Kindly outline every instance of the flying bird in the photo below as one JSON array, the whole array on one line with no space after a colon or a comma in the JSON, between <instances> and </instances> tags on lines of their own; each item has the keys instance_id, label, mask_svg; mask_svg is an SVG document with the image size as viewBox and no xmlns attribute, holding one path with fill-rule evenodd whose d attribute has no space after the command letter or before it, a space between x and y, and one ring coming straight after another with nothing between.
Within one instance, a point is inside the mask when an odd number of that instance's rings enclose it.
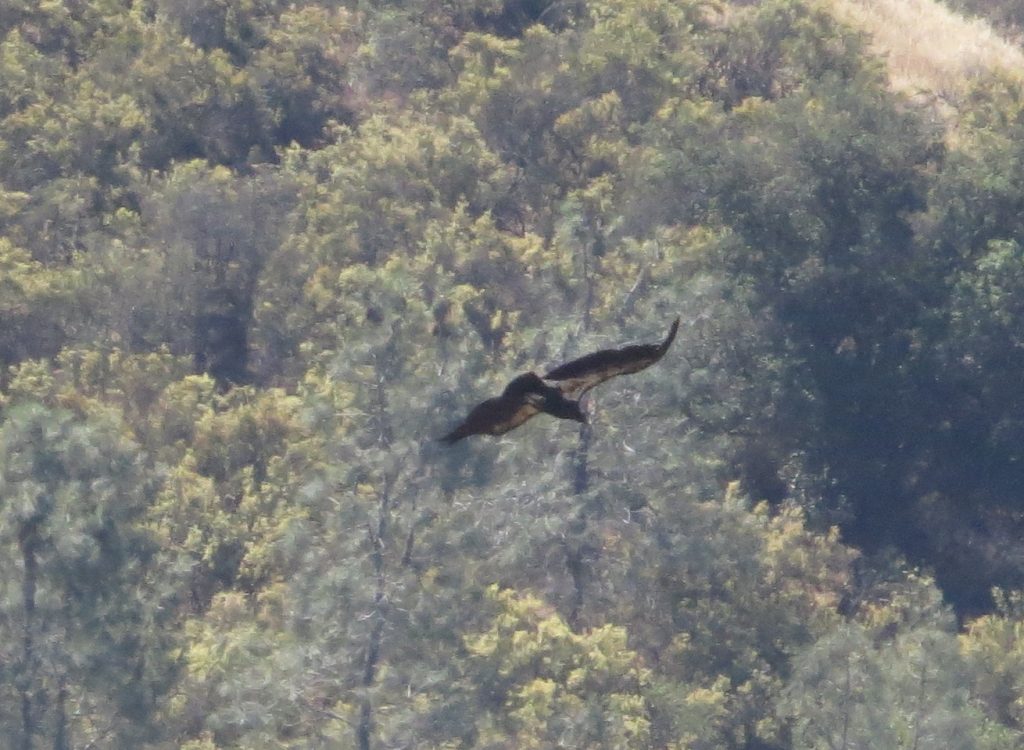
<instances>
[{"instance_id":1,"label":"flying bird","mask_svg":"<svg viewBox=\"0 0 1024 750\"><path fill-rule=\"evenodd\" d=\"M586 423L587 419L580 402L584 394L597 385L615 376L638 372L654 364L664 356L674 340L680 322L677 317L665 339L661 343L632 345L616 349L605 349L578 358L553 369L542 377L532 372L519 375L508 384L500 396L486 400L473 408L463 422L440 440L448 445L474 434L501 435L519 426L541 412L563 419L568 419Z\"/></svg>"}]
</instances>

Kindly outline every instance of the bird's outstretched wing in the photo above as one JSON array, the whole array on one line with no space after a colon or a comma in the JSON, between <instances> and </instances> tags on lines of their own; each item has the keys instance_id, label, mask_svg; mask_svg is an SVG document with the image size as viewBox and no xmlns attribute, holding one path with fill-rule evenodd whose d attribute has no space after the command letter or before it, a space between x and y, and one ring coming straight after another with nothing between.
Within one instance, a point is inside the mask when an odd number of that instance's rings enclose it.
<instances>
[{"instance_id":1,"label":"bird's outstretched wing","mask_svg":"<svg viewBox=\"0 0 1024 750\"><path fill-rule=\"evenodd\" d=\"M663 357L675 338L680 323L676 318L665 340L656 344L631 345L620 348L598 351L557 367L542 378L531 372L515 377L505 388L501 395L478 404L454 430L439 439L449 445L469 436L478 434L501 435L519 426L537 414L544 412L558 418L587 422L579 401L581 396L596 385L614 376L637 372L653 364Z\"/></svg>"},{"instance_id":2,"label":"bird's outstretched wing","mask_svg":"<svg viewBox=\"0 0 1024 750\"><path fill-rule=\"evenodd\" d=\"M525 393L506 393L499 397L486 400L473 408L461 424L449 433L438 439L450 445L472 434L501 435L519 426L537 414L541 412L545 397L537 393L527 392Z\"/></svg>"},{"instance_id":3,"label":"bird's outstretched wing","mask_svg":"<svg viewBox=\"0 0 1024 750\"><path fill-rule=\"evenodd\" d=\"M634 373L649 367L663 357L671 345L676 335L680 321L678 317L673 323L667 336L661 343L632 345L616 349L607 349L592 353L566 363L548 372L543 378L559 389L567 397L578 399L591 388L615 376Z\"/></svg>"}]
</instances>

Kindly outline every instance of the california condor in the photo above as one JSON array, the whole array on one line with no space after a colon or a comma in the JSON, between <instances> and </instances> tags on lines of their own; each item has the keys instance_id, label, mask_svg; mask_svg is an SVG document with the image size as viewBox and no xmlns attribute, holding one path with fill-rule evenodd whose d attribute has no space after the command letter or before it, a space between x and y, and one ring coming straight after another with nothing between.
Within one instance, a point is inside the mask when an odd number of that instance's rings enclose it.
<instances>
[{"instance_id":1,"label":"california condor","mask_svg":"<svg viewBox=\"0 0 1024 750\"><path fill-rule=\"evenodd\" d=\"M634 373L651 366L663 357L671 345L677 333L679 322L678 317L673 323L667 336L662 342L655 344L629 345L618 349L607 349L592 353L564 364L548 372L543 378L531 372L519 375L509 383L499 397L486 400L474 408L460 425L439 440L450 444L474 434L501 435L517 427L541 412L563 419L569 419L585 423L587 419L580 405L581 397L593 387L615 376Z\"/></svg>"}]
</instances>

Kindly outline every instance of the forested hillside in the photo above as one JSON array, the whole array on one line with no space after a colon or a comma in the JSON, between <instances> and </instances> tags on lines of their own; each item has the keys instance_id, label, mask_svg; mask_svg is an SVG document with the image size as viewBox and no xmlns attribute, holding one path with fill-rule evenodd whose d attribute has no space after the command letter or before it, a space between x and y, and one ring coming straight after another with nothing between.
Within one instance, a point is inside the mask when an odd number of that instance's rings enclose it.
<instances>
[{"instance_id":1,"label":"forested hillside","mask_svg":"<svg viewBox=\"0 0 1024 750\"><path fill-rule=\"evenodd\" d=\"M346 748L964 749L1024 747L1024 518L1024 93L1012 69L971 71L942 102L895 85L868 39L822 5L800 0L396 0L388 3L264 0L0 0L0 737L16 750ZM659 341L676 315L683 321L674 346L656 366L593 391L589 426L540 416L505 437L436 442L478 401L498 393L512 376L627 341Z\"/></svg>"}]
</instances>

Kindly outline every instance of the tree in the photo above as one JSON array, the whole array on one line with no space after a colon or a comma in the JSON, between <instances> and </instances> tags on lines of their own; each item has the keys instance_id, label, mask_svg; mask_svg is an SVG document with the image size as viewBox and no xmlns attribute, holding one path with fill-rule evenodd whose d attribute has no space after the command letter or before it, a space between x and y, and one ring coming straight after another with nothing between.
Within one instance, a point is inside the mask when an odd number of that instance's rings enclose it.
<instances>
[{"instance_id":1,"label":"tree","mask_svg":"<svg viewBox=\"0 0 1024 750\"><path fill-rule=\"evenodd\" d=\"M29 253L14 246L6 239L0 237L0 287L3 291L3 300L0 304L0 373L0 383L4 382L8 369L26 359L53 356L73 333L73 319L82 301L80 272L76 269L49 268L31 258Z\"/></svg>"},{"instance_id":2,"label":"tree","mask_svg":"<svg viewBox=\"0 0 1024 750\"><path fill-rule=\"evenodd\" d=\"M651 732L646 693L651 687L651 674L637 654L629 649L625 629L608 625L577 635L538 598L490 588L488 598L498 606L490 628L464 637L469 656L465 668L467 673L458 689L469 691L479 707L467 711L474 720L467 734L477 744L538 748L561 744L592 748L638 748L650 746Z\"/></svg>"},{"instance_id":3,"label":"tree","mask_svg":"<svg viewBox=\"0 0 1024 750\"><path fill-rule=\"evenodd\" d=\"M153 481L146 473L137 447L127 438L113 414L100 410L76 413L31 402L6 405L0 430L0 486L2 490L0 552L8 576L1 601L5 676L1 713L5 733L21 749L30 750L44 741L61 750L93 742L137 743L153 735L153 710L170 677L157 593L147 593L153 546L137 524L151 496Z\"/></svg>"},{"instance_id":4,"label":"tree","mask_svg":"<svg viewBox=\"0 0 1024 750\"><path fill-rule=\"evenodd\" d=\"M793 748L830 748L843 749L884 747L901 748L975 748L981 736L981 719L972 708L962 682L963 668L953 635L925 625L873 643L863 626L852 624L835 630L795 660L794 673L780 709L793 720Z\"/></svg>"},{"instance_id":5,"label":"tree","mask_svg":"<svg viewBox=\"0 0 1024 750\"><path fill-rule=\"evenodd\" d=\"M1003 737L1003 746L1010 746L1021 741L1023 721L1021 695L1024 688L1019 677L1019 665L1024 652L1024 645L1021 615L1021 597L1020 593L995 590L994 595L997 611L973 620L959 637L959 645L966 667L966 675L971 685L971 693L992 725L994 735Z\"/></svg>"}]
</instances>

